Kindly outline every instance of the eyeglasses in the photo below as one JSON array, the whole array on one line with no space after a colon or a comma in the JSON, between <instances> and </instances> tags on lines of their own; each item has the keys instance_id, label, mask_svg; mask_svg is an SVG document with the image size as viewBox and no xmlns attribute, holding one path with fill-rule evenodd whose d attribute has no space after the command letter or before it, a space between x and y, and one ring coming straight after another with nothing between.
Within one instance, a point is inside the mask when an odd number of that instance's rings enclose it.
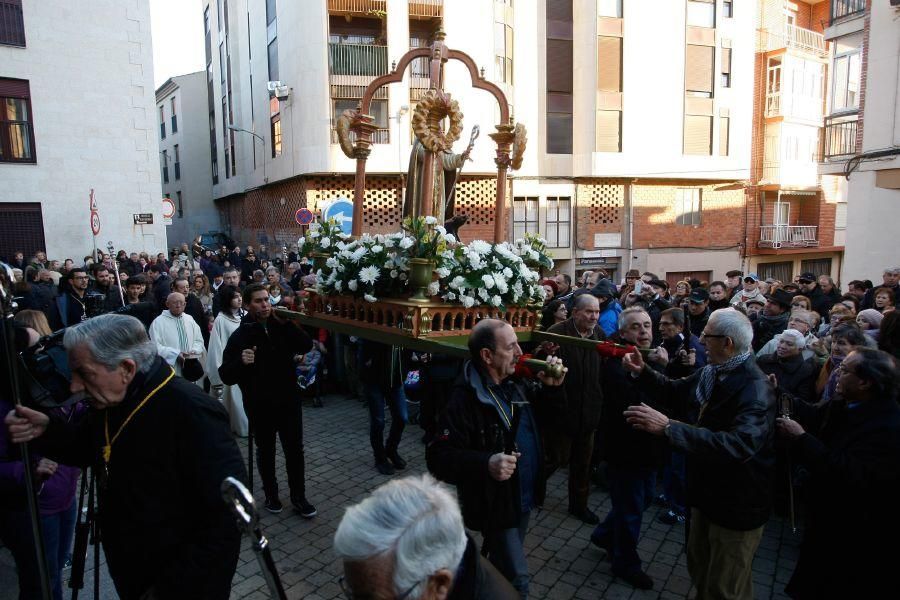
<instances>
[{"instance_id":1,"label":"eyeglasses","mask_svg":"<svg viewBox=\"0 0 900 600\"><path fill-rule=\"evenodd\" d=\"M354 596L352 591L345 584L345 580L344 576L340 576L339 581L339 585L343 593L348 600L354 600ZM411 587L402 594L396 597L396 600L403 600L409 596L418 586L420 582L417 582Z\"/></svg>"}]
</instances>

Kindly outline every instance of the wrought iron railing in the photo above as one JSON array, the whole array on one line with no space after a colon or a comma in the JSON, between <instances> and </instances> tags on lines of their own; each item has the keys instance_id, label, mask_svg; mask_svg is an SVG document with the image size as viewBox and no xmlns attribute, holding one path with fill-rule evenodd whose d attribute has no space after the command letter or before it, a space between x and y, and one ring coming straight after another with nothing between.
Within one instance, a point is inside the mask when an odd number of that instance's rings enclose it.
<instances>
[{"instance_id":1,"label":"wrought iron railing","mask_svg":"<svg viewBox=\"0 0 900 600\"><path fill-rule=\"evenodd\" d=\"M409 17L415 17L426 18L441 17L443 8L443 0L409 0Z\"/></svg>"},{"instance_id":2,"label":"wrought iron railing","mask_svg":"<svg viewBox=\"0 0 900 600\"><path fill-rule=\"evenodd\" d=\"M831 23L841 18L866 11L866 0L832 0L831 7Z\"/></svg>"},{"instance_id":3,"label":"wrought iron railing","mask_svg":"<svg viewBox=\"0 0 900 600\"><path fill-rule=\"evenodd\" d=\"M778 249L784 247L812 247L820 245L817 239L817 226L813 226L801 225L797 226L783 225L764 225L760 227L760 239L758 243L758 247L766 247Z\"/></svg>"},{"instance_id":4,"label":"wrought iron railing","mask_svg":"<svg viewBox=\"0 0 900 600\"><path fill-rule=\"evenodd\" d=\"M390 144L390 129L376 129L372 135L372 143L377 144ZM331 143L335 144L339 143L336 131L332 127L331 134ZM351 141L355 142L356 138L356 134L350 130L349 137Z\"/></svg>"},{"instance_id":5,"label":"wrought iron railing","mask_svg":"<svg viewBox=\"0 0 900 600\"><path fill-rule=\"evenodd\" d=\"M356 44L347 44L329 43L329 63L331 75L376 76L388 73L387 46Z\"/></svg>"},{"instance_id":6,"label":"wrought iron railing","mask_svg":"<svg viewBox=\"0 0 900 600\"><path fill-rule=\"evenodd\" d=\"M823 141L823 159L854 154L857 153L858 114L852 114L826 117L824 121Z\"/></svg>"},{"instance_id":7,"label":"wrought iron railing","mask_svg":"<svg viewBox=\"0 0 900 600\"><path fill-rule=\"evenodd\" d=\"M330 12L343 13L369 14L375 12L382 12L386 11L386 0L328 0L328 9Z\"/></svg>"}]
</instances>

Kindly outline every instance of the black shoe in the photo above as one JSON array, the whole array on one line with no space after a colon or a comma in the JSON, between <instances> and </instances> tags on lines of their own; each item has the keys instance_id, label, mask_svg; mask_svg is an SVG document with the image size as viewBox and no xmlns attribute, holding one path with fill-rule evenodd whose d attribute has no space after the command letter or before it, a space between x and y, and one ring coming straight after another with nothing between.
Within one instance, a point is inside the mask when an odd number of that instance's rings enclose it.
<instances>
[{"instance_id":1,"label":"black shoe","mask_svg":"<svg viewBox=\"0 0 900 600\"><path fill-rule=\"evenodd\" d=\"M638 570L625 573L619 573L613 572L614 575L622 579L637 589L642 589L649 590L653 588L653 581L647 574L640 570Z\"/></svg>"},{"instance_id":2,"label":"black shoe","mask_svg":"<svg viewBox=\"0 0 900 600\"><path fill-rule=\"evenodd\" d=\"M665 513L661 514L657 519L658 522L669 525L682 524L685 522L685 516L682 514L678 514L671 510L670 510Z\"/></svg>"},{"instance_id":3,"label":"black shoe","mask_svg":"<svg viewBox=\"0 0 900 600\"><path fill-rule=\"evenodd\" d=\"M586 524L593 525L597 525L599 522L599 517L593 512L586 508L581 510L569 510L569 514L577 518Z\"/></svg>"},{"instance_id":4,"label":"black shoe","mask_svg":"<svg viewBox=\"0 0 900 600\"><path fill-rule=\"evenodd\" d=\"M598 536L593 532L590 537L590 540L593 545L605 552L605 559L611 562L612 558L612 545L611 541L605 538Z\"/></svg>"},{"instance_id":5,"label":"black shoe","mask_svg":"<svg viewBox=\"0 0 900 600\"><path fill-rule=\"evenodd\" d=\"M387 459L393 466L397 470L402 470L406 468L407 462L395 451L387 454Z\"/></svg>"},{"instance_id":6,"label":"black shoe","mask_svg":"<svg viewBox=\"0 0 900 600\"><path fill-rule=\"evenodd\" d=\"M667 507L669 504L667 497L663 494L659 494L653 499L652 504L662 507Z\"/></svg>"},{"instance_id":7,"label":"black shoe","mask_svg":"<svg viewBox=\"0 0 900 600\"><path fill-rule=\"evenodd\" d=\"M305 499L305 496L296 500L292 500L292 504L294 508L303 518L310 519L317 515L317 509Z\"/></svg>"},{"instance_id":8,"label":"black shoe","mask_svg":"<svg viewBox=\"0 0 900 600\"><path fill-rule=\"evenodd\" d=\"M394 475L395 471L392 465L386 460L380 462L376 462L375 466L379 473L383 475Z\"/></svg>"},{"instance_id":9,"label":"black shoe","mask_svg":"<svg viewBox=\"0 0 900 600\"><path fill-rule=\"evenodd\" d=\"M265 501L264 508L269 512L275 514L282 512L283 508L283 505L279 498L275 497L276 498L267 498Z\"/></svg>"}]
</instances>

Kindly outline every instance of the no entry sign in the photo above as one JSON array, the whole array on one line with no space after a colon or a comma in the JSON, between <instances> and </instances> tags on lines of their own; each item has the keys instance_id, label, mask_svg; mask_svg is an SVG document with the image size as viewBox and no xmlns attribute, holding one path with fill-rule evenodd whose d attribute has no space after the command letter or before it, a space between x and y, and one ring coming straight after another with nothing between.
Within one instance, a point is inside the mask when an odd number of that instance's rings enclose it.
<instances>
[{"instance_id":1,"label":"no entry sign","mask_svg":"<svg viewBox=\"0 0 900 600\"><path fill-rule=\"evenodd\" d=\"M309 209L304 207L297 210L295 214L295 219L298 225L305 226L303 225L308 225L312 222L314 217L313 213Z\"/></svg>"}]
</instances>

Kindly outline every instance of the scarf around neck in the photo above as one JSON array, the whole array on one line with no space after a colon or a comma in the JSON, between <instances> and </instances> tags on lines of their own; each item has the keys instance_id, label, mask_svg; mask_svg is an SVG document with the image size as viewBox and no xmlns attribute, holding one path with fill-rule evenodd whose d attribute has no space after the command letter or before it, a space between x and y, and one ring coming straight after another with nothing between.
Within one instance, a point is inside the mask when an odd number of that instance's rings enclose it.
<instances>
[{"instance_id":1,"label":"scarf around neck","mask_svg":"<svg viewBox=\"0 0 900 600\"><path fill-rule=\"evenodd\" d=\"M709 400L718 374L731 372L745 362L753 354L749 351L738 355L721 364L707 364L701 371L696 390L696 397L697 403L701 406L705 405Z\"/></svg>"}]
</instances>

